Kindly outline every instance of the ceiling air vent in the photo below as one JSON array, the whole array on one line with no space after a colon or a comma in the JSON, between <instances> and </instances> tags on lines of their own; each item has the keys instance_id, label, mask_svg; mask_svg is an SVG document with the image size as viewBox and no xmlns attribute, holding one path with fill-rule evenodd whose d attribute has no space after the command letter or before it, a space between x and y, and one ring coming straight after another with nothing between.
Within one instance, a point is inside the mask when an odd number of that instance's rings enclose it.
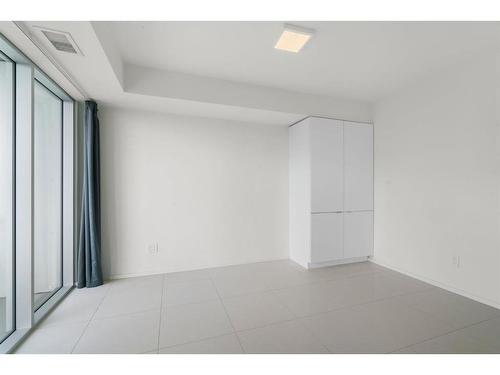
<instances>
[{"instance_id":1,"label":"ceiling air vent","mask_svg":"<svg viewBox=\"0 0 500 375\"><path fill-rule=\"evenodd\" d=\"M62 52L83 55L81 51L72 37L69 33L60 31L52 30L36 26L35 26L47 39L55 49Z\"/></svg>"}]
</instances>

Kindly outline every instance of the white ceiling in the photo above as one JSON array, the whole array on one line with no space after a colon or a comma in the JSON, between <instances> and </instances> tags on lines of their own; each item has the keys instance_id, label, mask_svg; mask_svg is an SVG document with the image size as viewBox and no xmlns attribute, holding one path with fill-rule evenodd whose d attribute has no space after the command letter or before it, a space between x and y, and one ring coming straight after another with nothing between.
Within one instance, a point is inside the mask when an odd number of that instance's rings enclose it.
<instances>
[{"instance_id":1,"label":"white ceiling","mask_svg":"<svg viewBox=\"0 0 500 375\"><path fill-rule=\"evenodd\" d=\"M359 100L375 101L432 70L466 56L499 47L497 38L498 24L489 22L291 22L298 25L315 29L316 33L308 45L298 55L273 49L282 29L283 22L109 22L109 31L117 44L119 52L126 63L278 88L306 93L336 96Z\"/></svg>"},{"instance_id":2,"label":"white ceiling","mask_svg":"<svg viewBox=\"0 0 500 375\"><path fill-rule=\"evenodd\" d=\"M461 59L473 57L481 58L481 53L499 50L499 23L473 22L289 22L317 30L309 44L298 54L275 50L274 45L282 30L283 22L104 22L39 21L35 22L0 22L0 30L72 94L75 89L103 104L154 111L283 125L289 124L309 114L360 121L371 121L372 104L434 70L441 69ZM34 25L71 33L85 56L77 56L56 51ZM53 63L63 69L52 69ZM70 78L68 83L58 76Z\"/></svg>"}]
</instances>

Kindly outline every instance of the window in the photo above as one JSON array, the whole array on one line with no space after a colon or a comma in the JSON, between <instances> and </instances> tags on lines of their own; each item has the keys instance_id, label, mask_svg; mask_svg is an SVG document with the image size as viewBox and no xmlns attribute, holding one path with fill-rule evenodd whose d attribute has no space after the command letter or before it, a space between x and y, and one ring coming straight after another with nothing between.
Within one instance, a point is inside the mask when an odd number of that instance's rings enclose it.
<instances>
[{"instance_id":1,"label":"window","mask_svg":"<svg viewBox=\"0 0 500 375\"><path fill-rule=\"evenodd\" d=\"M14 313L15 309L14 298L14 225L13 221L14 207L14 171L13 167L14 155L14 123L13 119L14 113L13 109L14 97L14 64L5 56L0 53L0 342L12 332L14 327Z\"/></svg>"},{"instance_id":2,"label":"window","mask_svg":"<svg viewBox=\"0 0 500 375\"><path fill-rule=\"evenodd\" d=\"M53 81L6 39L0 33L0 353L10 352L23 337L50 311L51 307L65 296L73 286L73 258L75 238L74 233L74 101Z\"/></svg>"},{"instance_id":3,"label":"window","mask_svg":"<svg viewBox=\"0 0 500 375\"><path fill-rule=\"evenodd\" d=\"M36 310L46 302L62 285L62 114L63 104L62 100L36 80L34 90L34 309Z\"/></svg>"}]
</instances>

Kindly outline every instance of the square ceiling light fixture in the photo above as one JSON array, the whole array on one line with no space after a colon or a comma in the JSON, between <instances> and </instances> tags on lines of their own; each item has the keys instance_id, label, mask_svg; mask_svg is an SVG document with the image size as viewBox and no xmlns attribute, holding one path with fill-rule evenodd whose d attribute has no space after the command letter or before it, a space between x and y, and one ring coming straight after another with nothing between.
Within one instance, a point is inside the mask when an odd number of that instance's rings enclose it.
<instances>
[{"instance_id":1,"label":"square ceiling light fixture","mask_svg":"<svg viewBox=\"0 0 500 375\"><path fill-rule=\"evenodd\" d=\"M298 53L310 39L314 33L314 30L301 27L289 24L284 24L284 29L281 35L274 48L290 52Z\"/></svg>"}]
</instances>

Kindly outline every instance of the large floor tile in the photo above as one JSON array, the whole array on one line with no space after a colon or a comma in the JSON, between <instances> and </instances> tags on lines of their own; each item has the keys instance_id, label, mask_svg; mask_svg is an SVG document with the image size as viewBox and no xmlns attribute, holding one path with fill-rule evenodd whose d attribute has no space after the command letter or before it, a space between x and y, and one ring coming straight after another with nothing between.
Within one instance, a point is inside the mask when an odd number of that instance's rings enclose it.
<instances>
[{"instance_id":1,"label":"large floor tile","mask_svg":"<svg viewBox=\"0 0 500 375\"><path fill-rule=\"evenodd\" d=\"M460 328L486 320L495 317L500 316L500 311L494 308L444 290L435 288L431 290L400 297L400 300L418 309L438 317L450 323L456 328Z\"/></svg>"},{"instance_id":2,"label":"large floor tile","mask_svg":"<svg viewBox=\"0 0 500 375\"><path fill-rule=\"evenodd\" d=\"M275 290L307 284L323 280L316 277L306 270L287 270L282 272L270 273L262 276L262 278L270 290Z\"/></svg>"},{"instance_id":3,"label":"large floor tile","mask_svg":"<svg viewBox=\"0 0 500 375\"><path fill-rule=\"evenodd\" d=\"M470 336L487 345L493 349L496 353L500 353L500 317L499 317L476 324L462 329L463 332Z\"/></svg>"},{"instance_id":4,"label":"large floor tile","mask_svg":"<svg viewBox=\"0 0 500 375\"><path fill-rule=\"evenodd\" d=\"M164 275L164 280L166 284L169 284L179 282L186 282L203 280L208 279L211 277L210 269L200 269L202 270L197 270L180 272L168 273Z\"/></svg>"},{"instance_id":5,"label":"large floor tile","mask_svg":"<svg viewBox=\"0 0 500 375\"><path fill-rule=\"evenodd\" d=\"M86 293L79 290L75 290L68 295L61 303L57 305L53 311L41 322L40 327L45 327L57 324L88 322L93 316L97 310L105 295L105 293Z\"/></svg>"},{"instance_id":6,"label":"large floor tile","mask_svg":"<svg viewBox=\"0 0 500 375\"><path fill-rule=\"evenodd\" d=\"M246 271L247 271L261 275L270 274L282 273L292 271L300 270L304 270L304 268L296 263L288 259L284 260L280 260L265 262L255 263L248 265L244 265Z\"/></svg>"},{"instance_id":7,"label":"large floor tile","mask_svg":"<svg viewBox=\"0 0 500 375\"><path fill-rule=\"evenodd\" d=\"M271 289L280 289L293 286L297 286L315 282L333 280L374 273L381 272L385 269L370 262L360 262L358 263L310 269L306 269L296 264L290 265L289 263L285 268L285 263L280 263L280 269L275 264L273 272L268 272L261 276L266 282Z\"/></svg>"},{"instance_id":8,"label":"large floor tile","mask_svg":"<svg viewBox=\"0 0 500 375\"><path fill-rule=\"evenodd\" d=\"M237 333L244 350L247 353L279 353L300 354L323 353L327 353L326 349L298 320L280 323L250 330L242 331Z\"/></svg>"},{"instance_id":9,"label":"large floor tile","mask_svg":"<svg viewBox=\"0 0 500 375\"><path fill-rule=\"evenodd\" d=\"M284 304L280 302L274 294L270 292L264 292L241 296L223 300L223 303L233 325L236 330L241 330L255 328L279 322L293 319L294 315L290 311Z\"/></svg>"},{"instance_id":10,"label":"large floor tile","mask_svg":"<svg viewBox=\"0 0 500 375\"><path fill-rule=\"evenodd\" d=\"M160 315L160 310L118 316L104 319L94 320L90 323L74 350L75 353L120 353L137 354L155 350L158 348L158 338Z\"/></svg>"},{"instance_id":11,"label":"large floor tile","mask_svg":"<svg viewBox=\"0 0 500 375\"><path fill-rule=\"evenodd\" d=\"M382 342L384 333L382 327L374 326L372 320L365 321L361 320L364 315L349 308L309 317L303 319L304 324L310 329L331 352L336 353L384 353L390 351L388 347ZM398 349L399 345L392 345L393 350Z\"/></svg>"},{"instance_id":12,"label":"large floor tile","mask_svg":"<svg viewBox=\"0 0 500 375\"><path fill-rule=\"evenodd\" d=\"M396 350L390 353L391 354L416 354L414 350L413 351L412 346L409 346L404 348Z\"/></svg>"},{"instance_id":13,"label":"large floor tile","mask_svg":"<svg viewBox=\"0 0 500 375\"><path fill-rule=\"evenodd\" d=\"M209 269L210 278L230 277L234 276L243 275L261 274L266 272L267 266L263 263L250 263L246 264L242 264L220 267Z\"/></svg>"},{"instance_id":14,"label":"large floor tile","mask_svg":"<svg viewBox=\"0 0 500 375\"><path fill-rule=\"evenodd\" d=\"M218 292L222 298L229 298L241 295L266 291L270 289L264 279L258 275L251 272L245 271L240 272L233 270L226 272L221 272L214 275L213 280Z\"/></svg>"},{"instance_id":15,"label":"large floor tile","mask_svg":"<svg viewBox=\"0 0 500 375\"><path fill-rule=\"evenodd\" d=\"M422 311L409 307L393 297L389 299L383 300L353 307L352 310L360 313L363 320L367 320L371 319L375 324L383 328L384 336L388 338L387 342L394 342L398 349L402 347L451 332L453 328L450 324Z\"/></svg>"},{"instance_id":16,"label":"large floor tile","mask_svg":"<svg viewBox=\"0 0 500 375\"><path fill-rule=\"evenodd\" d=\"M326 267L317 268L308 270L308 272L311 276L317 280L332 280L342 278L344 278L385 271L386 269L371 262L367 261L365 262L360 262L348 264Z\"/></svg>"},{"instance_id":17,"label":"large floor tile","mask_svg":"<svg viewBox=\"0 0 500 375\"><path fill-rule=\"evenodd\" d=\"M161 304L163 284L163 277L154 276L154 277L137 278L125 280L120 280L113 283L110 290L102 301L95 315L96 319L152 310L156 310L161 308Z\"/></svg>"},{"instance_id":18,"label":"large floor tile","mask_svg":"<svg viewBox=\"0 0 500 375\"><path fill-rule=\"evenodd\" d=\"M401 295L410 294L433 289L434 287L431 285L396 272L390 271L392 272L385 272L367 275L365 276L360 276L360 278L367 278L372 281L370 283L375 299L379 299Z\"/></svg>"},{"instance_id":19,"label":"large floor tile","mask_svg":"<svg viewBox=\"0 0 500 375\"><path fill-rule=\"evenodd\" d=\"M272 272L265 272L258 276L262 278L271 290L283 289L284 288L312 283L320 281L328 280L327 274L313 270L308 270L297 265L292 266L282 267L280 269L275 270Z\"/></svg>"},{"instance_id":20,"label":"large floor tile","mask_svg":"<svg viewBox=\"0 0 500 375\"><path fill-rule=\"evenodd\" d=\"M160 333L160 348L201 340L207 338L219 336L233 332L233 329L222 303L218 300L168 307L163 312Z\"/></svg>"},{"instance_id":21,"label":"large floor tile","mask_svg":"<svg viewBox=\"0 0 500 375\"><path fill-rule=\"evenodd\" d=\"M344 309L338 310L327 313L309 317L303 319L304 324L312 331L331 352L336 353L388 353L407 346L450 332L453 328L423 312L413 309L394 299L387 299Z\"/></svg>"},{"instance_id":22,"label":"large floor tile","mask_svg":"<svg viewBox=\"0 0 500 375\"><path fill-rule=\"evenodd\" d=\"M159 353L162 354L239 354L243 352L236 334L230 334L223 336L207 339L192 343L186 344L160 349Z\"/></svg>"},{"instance_id":23,"label":"large floor tile","mask_svg":"<svg viewBox=\"0 0 500 375\"><path fill-rule=\"evenodd\" d=\"M412 346L408 349L417 354L482 354L495 353L494 349L493 349L486 344L473 338L466 334L463 330L459 330Z\"/></svg>"},{"instance_id":24,"label":"large floor tile","mask_svg":"<svg viewBox=\"0 0 500 375\"><path fill-rule=\"evenodd\" d=\"M372 301L380 297L375 294L377 282L374 275L363 275L363 276L320 282L274 291L275 295L297 316L302 317L368 302Z\"/></svg>"},{"instance_id":25,"label":"large floor tile","mask_svg":"<svg viewBox=\"0 0 500 375\"><path fill-rule=\"evenodd\" d=\"M84 287L86 288L74 288L70 294L68 295L81 296L87 296L104 297L109 291L113 282L111 281L104 281L104 284L102 285L90 288Z\"/></svg>"},{"instance_id":26,"label":"large floor tile","mask_svg":"<svg viewBox=\"0 0 500 375\"><path fill-rule=\"evenodd\" d=\"M31 354L69 354L83 333L87 323L65 323L43 328L36 329L16 351L16 353Z\"/></svg>"},{"instance_id":27,"label":"large floor tile","mask_svg":"<svg viewBox=\"0 0 500 375\"><path fill-rule=\"evenodd\" d=\"M210 279L203 279L199 280L187 281L184 282L166 283L164 290L164 306L172 306L205 301L219 298L217 291L213 283Z\"/></svg>"},{"instance_id":28,"label":"large floor tile","mask_svg":"<svg viewBox=\"0 0 500 375\"><path fill-rule=\"evenodd\" d=\"M330 297L331 295L331 289L324 283L313 283L279 290L273 292L279 300L289 308L296 317L301 317L331 310L335 308L335 305Z\"/></svg>"},{"instance_id":29,"label":"large floor tile","mask_svg":"<svg viewBox=\"0 0 500 375\"><path fill-rule=\"evenodd\" d=\"M164 278L164 275L151 275L149 276L134 277L128 278L116 279L109 282L110 292L116 292L124 290L139 289L157 288L162 286Z\"/></svg>"},{"instance_id":30,"label":"large floor tile","mask_svg":"<svg viewBox=\"0 0 500 375\"><path fill-rule=\"evenodd\" d=\"M427 284L403 278L387 275L383 272L372 272L346 278L339 278L332 280L319 282L273 291L284 304L297 316L301 317L365 303L394 296L417 292L428 288Z\"/></svg>"}]
</instances>

